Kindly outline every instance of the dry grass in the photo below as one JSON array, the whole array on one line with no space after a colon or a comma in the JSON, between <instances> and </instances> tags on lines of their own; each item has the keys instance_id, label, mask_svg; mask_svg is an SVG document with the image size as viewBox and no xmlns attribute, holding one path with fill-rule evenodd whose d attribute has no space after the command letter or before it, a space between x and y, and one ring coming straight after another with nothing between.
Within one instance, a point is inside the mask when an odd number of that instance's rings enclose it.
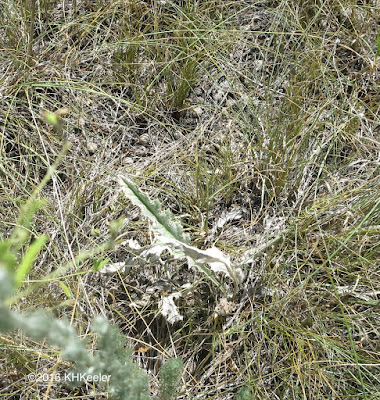
<instances>
[{"instance_id":1,"label":"dry grass","mask_svg":"<svg viewBox=\"0 0 380 400\"><path fill-rule=\"evenodd\" d=\"M179 399L376 399L380 391L379 304L379 49L379 2L265 1L77 1L77 13L72 2L41 1L32 16L32 1L0 0L0 118L1 124L0 153L0 238L7 238L13 229L21 204L27 200L61 150L66 137L71 145L57 172L41 194L48 204L36 216L31 235L49 234L50 240L29 276L29 295L13 305L20 309L51 308L59 316L68 315L84 336L94 315L103 314L120 327L135 352L136 361L152 376L153 388L163 359L177 355L186 363ZM170 261L132 266L126 275L104 276L94 272L92 258L82 262L60 276L34 288L33 284L83 252L96 247L109 238L111 222L126 217L114 233L118 244L131 237L143 245L151 242L147 223L122 195L114 179L119 172L128 176L153 198L157 198L183 222L195 245L203 248L215 245L245 269L247 277L233 303L234 311L213 318L223 294L197 271ZM3 399L66 398L100 398L93 388L72 389L34 385L25 379L27 372L53 368L67 369L55 350L19 335L1 338L0 392ZM177 303L184 320L171 327L159 313L158 302L165 292L151 290L157 281L169 280L169 291L191 282L194 291ZM44 110L54 111L67 106L71 111L63 117L63 137L47 125L40 114ZM121 245L100 255L117 262L125 261L129 255Z\"/></svg>"}]
</instances>

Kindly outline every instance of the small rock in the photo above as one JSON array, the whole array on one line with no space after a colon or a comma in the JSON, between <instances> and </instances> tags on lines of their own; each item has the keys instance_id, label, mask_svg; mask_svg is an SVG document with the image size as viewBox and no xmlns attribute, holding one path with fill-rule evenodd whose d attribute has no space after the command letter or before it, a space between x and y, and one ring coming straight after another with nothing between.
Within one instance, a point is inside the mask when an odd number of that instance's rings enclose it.
<instances>
[{"instance_id":1,"label":"small rock","mask_svg":"<svg viewBox=\"0 0 380 400\"><path fill-rule=\"evenodd\" d=\"M199 106L195 107L192 107L191 109L196 116L200 117L203 113L203 109Z\"/></svg>"},{"instance_id":2,"label":"small rock","mask_svg":"<svg viewBox=\"0 0 380 400\"><path fill-rule=\"evenodd\" d=\"M138 142L140 144L144 146L149 145L150 141L150 137L149 134L145 134L147 133L143 134L139 137Z\"/></svg>"},{"instance_id":3,"label":"small rock","mask_svg":"<svg viewBox=\"0 0 380 400\"><path fill-rule=\"evenodd\" d=\"M88 152L92 155L93 154L98 150L98 146L95 142L89 141L88 140L86 144Z\"/></svg>"},{"instance_id":4,"label":"small rock","mask_svg":"<svg viewBox=\"0 0 380 400\"><path fill-rule=\"evenodd\" d=\"M141 156L139 157L146 156L148 155L148 151L146 147L142 146L141 146L135 150L134 153L137 156Z\"/></svg>"}]
</instances>

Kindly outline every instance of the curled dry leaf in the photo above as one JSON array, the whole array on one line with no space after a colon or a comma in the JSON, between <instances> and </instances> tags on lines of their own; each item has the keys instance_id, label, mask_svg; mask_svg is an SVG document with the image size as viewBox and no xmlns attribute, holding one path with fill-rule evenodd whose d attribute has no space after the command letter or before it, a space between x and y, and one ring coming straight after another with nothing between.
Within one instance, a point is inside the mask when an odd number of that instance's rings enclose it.
<instances>
[{"instance_id":1,"label":"curled dry leaf","mask_svg":"<svg viewBox=\"0 0 380 400\"><path fill-rule=\"evenodd\" d=\"M215 247L210 248L206 250L201 250L195 247L171 238L160 236L157 237L157 241L168 246L172 250L189 258L196 264L208 264L213 272L221 272L228 276L235 282L238 284L242 282L244 278L244 272L239 268L234 268L231 264L229 257L226 257L220 250Z\"/></svg>"},{"instance_id":2,"label":"curled dry leaf","mask_svg":"<svg viewBox=\"0 0 380 400\"><path fill-rule=\"evenodd\" d=\"M102 274L112 274L116 272L124 273L127 267L125 262L119 262L115 263L108 263L104 266L98 272Z\"/></svg>"},{"instance_id":3,"label":"curled dry leaf","mask_svg":"<svg viewBox=\"0 0 380 400\"><path fill-rule=\"evenodd\" d=\"M224 297L222 297L219 301L215 308L215 312L214 316L216 317L221 316L226 316L231 314L236 310L237 306L235 302L229 301Z\"/></svg>"},{"instance_id":4,"label":"curled dry leaf","mask_svg":"<svg viewBox=\"0 0 380 400\"><path fill-rule=\"evenodd\" d=\"M174 299L177 298L182 297L180 293L176 292L171 294L167 296L163 296L159 303L160 312L169 323L172 324L183 320L183 316L179 315L178 309L175 303L174 304Z\"/></svg>"}]
</instances>

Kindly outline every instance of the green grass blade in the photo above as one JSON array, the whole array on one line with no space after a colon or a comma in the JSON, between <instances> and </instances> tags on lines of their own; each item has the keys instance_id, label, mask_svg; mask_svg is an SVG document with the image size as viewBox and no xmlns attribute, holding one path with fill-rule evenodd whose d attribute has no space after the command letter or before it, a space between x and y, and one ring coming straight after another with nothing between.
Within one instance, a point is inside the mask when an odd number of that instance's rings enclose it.
<instances>
[{"instance_id":1,"label":"green grass blade","mask_svg":"<svg viewBox=\"0 0 380 400\"><path fill-rule=\"evenodd\" d=\"M15 280L16 288L20 287L22 282L27 275L35 259L49 238L45 235L42 235L36 239L30 246L27 250L16 271Z\"/></svg>"}]
</instances>

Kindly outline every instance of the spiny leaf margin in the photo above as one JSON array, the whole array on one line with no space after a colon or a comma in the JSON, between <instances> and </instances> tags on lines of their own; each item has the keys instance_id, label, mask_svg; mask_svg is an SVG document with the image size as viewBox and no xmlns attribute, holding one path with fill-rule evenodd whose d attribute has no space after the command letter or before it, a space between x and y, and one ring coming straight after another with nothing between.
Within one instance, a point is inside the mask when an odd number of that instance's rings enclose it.
<instances>
[{"instance_id":1,"label":"spiny leaf margin","mask_svg":"<svg viewBox=\"0 0 380 400\"><path fill-rule=\"evenodd\" d=\"M162 210L160 202L157 200L151 201L148 196L141 192L139 188L128 179L120 175L118 177L119 183L128 199L135 205L138 205L143 215L149 218L153 222L152 229L158 234L181 242L186 244L190 244L190 238L188 234L184 233L182 225L174 219L174 217L169 210Z\"/></svg>"}]
</instances>

